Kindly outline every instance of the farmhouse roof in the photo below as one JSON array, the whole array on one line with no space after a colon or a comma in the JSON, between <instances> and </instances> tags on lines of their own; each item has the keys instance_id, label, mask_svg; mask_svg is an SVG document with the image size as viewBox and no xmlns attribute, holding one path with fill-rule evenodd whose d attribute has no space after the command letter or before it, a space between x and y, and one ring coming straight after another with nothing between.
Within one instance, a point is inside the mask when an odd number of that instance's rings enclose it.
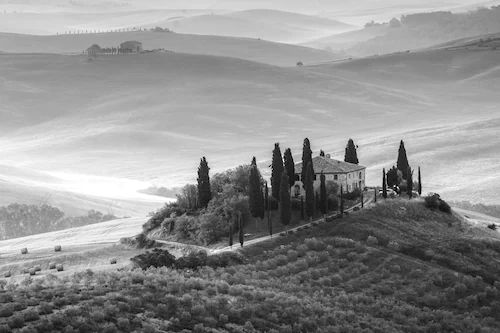
<instances>
[{"instance_id":1,"label":"farmhouse roof","mask_svg":"<svg viewBox=\"0 0 500 333\"><path fill-rule=\"evenodd\" d=\"M321 173L322 170L324 174L340 174L352 172L362 170L366 168L360 165L354 164L333 159L326 157L321 156L317 156L312 159L314 172L317 174ZM302 162L295 164L295 174L301 174L302 170Z\"/></svg>"}]
</instances>

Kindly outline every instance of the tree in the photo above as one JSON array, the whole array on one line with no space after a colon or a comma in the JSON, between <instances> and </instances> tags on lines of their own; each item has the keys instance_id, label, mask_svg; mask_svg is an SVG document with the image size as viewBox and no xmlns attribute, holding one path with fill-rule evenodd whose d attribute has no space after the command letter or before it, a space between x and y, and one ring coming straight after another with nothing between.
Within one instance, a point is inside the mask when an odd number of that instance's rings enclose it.
<instances>
[{"instance_id":1,"label":"tree","mask_svg":"<svg viewBox=\"0 0 500 333\"><path fill-rule=\"evenodd\" d=\"M200 165L198 169L198 203L201 207L206 208L212 197L211 189L210 185L209 170L208 164L205 157L203 157L200 162Z\"/></svg>"},{"instance_id":2,"label":"tree","mask_svg":"<svg viewBox=\"0 0 500 333\"><path fill-rule=\"evenodd\" d=\"M281 180L281 176L284 170L282 155L280 150L279 143L275 143L275 147L273 151L272 162L271 185L272 189L272 196L277 200L279 200L280 184Z\"/></svg>"},{"instance_id":3,"label":"tree","mask_svg":"<svg viewBox=\"0 0 500 333\"><path fill-rule=\"evenodd\" d=\"M308 163L307 166L307 173L305 179L305 183L304 183L306 195L305 202L305 209L308 216L311 220L314 213L315 198L313 178L314 173L312 165L312 163Z\"/></svg>"},{"instance_id":4,"label":"tree","mask_svg":"<svg viewBox=\"0 0 500 333\"><path fill-rule=\"evenodd\" d=\"M301 207L300 212L301 220L305 220L305 210L304 199L301 195L301 204L300 209Z\"/></svg>"},{"instance_id":5,"label":"tree","mask_svg":"<svg viewBox=\"0 0 500 333\"><path fill-rule=\"evenodd\" d=\"M283 225L288 226L291 220L291 198L289 190L288 181L288 176L286 172L282 173L281 183L280 198L279 202L280 220Z\"/></svg>"},{"instance_id":6,"label":"tree","mask_svg":"<svg viewBox=\"0 0 500 333\"><path fill-rule=\"evenodd\" d=\"M269 190L267 180L265 183L264 196L264 200L265 210L268 211L269 209Z\"/></svg>"},{"instance_id":7,"label":"tree","mask_svg":"<svg viewBox=\"0 0 500 333\"><path fill-rule=\"evenodd\" d=\"M407 191L410 201L413 195L413 172L410 167L409 167L407 171L408 176L407 185Z\"/></svg>"},{"instance_id":8,"label":"tree","mask_svg":"<svg viewBox=\"0 0 500 333\"><path fill-rule=\"evenodd\" d=\"M344 214L344 208L343 191L343 185L341 185L340 190L340 212L342 218Z\"/></svg>"},{"instance_id":9,"label":"tree","mask_svg":"<svg viewBox=\"0 0 500 333\"><path fill-rule=\"evenodd\" d=\"M403 140L401 140L399 149L398 154L397 165L397 169L401 171L403 175L403 179L407 180L408 174L408 168L410 167L408 161L406 151Z\"/></svg>"},{"instance_id":10,"label":"tree","mask_svg":"<svg viewBox=\"0 0 500 333\"><path fill-rule=\"evenodd\" d=\"M295 169L293 157L290 148L287 148L284 154L284 167L287 173L288 177L288 182L290 189L295 183Z\"/></svg>"},{"instance_id":11,"label":"tree","mask_svg":"<svg viewBox=\"0 0 500 333\"><path fill-rule=\"evenodd\" d=\"M324 157L325 157L325 152L322 150L320 150L320 152L319 156Z\"/></svg>"},{"instance_id":12,"label":"tree","mask_svg":"<svg viewBox=\"0 0 500 333\"><path fill-rule=\"evenodd\" d=\"M356 152L357 147L354 143L352 139L349 139L347 145L345 149L345 156L344 161L349 163L358 164L359 164L359 162L357 156L357 150Z\"/></svg>"},{"instance_id":13,"label":"tree","mask_svg":"<svg viewBox=\"0 0 500 333\"><path fill-rule=\"evenodd\" d=\"M241 212L238 212L239 231L239 240L241 247L243 247L244 241L244 229L243 220Z\"/></svg>"},{"instance_id":14,"label":"tree","mask_svg":"<svg viewBox=\"0 0 500 333\"><path fill-rule=\"evenodd\" d=\"M387 197L387 187L386 178L385 167L383 170L383 176L382 191L383 189L382 195L385 200ZM387 173L387 179L389 178Z\"/></svg>"},{"instance_id":15,"label":"tree","mask_svg":"<svg viewBox=\"0 0 500 333\"><path fill-rule=\"evenodd\" d=\"M303 144L302 164L301 179L302 180L304 189L305 189L305 182L308 168L308 164L310 163L312 168L313 174L314 176L314 169L312 163L312 153L309 140L308 138L305 138Z\"/></svg>"},{"instance_id":16,"label":"tree","mask_svg":"<svg viewBox=\"0 0 500 333\"><path fill-rule=\"evenodd\" d=\"M374 188L374 200L375 204L377 201L377 197L378 193L377 192L377 188Z\"/></svg>"},{"instance_id":17,"label":"tree","mask_svg":"<svg viewBox=\"0 0 500 333\"><path fill-rule=\"evenodd\" d=\"M418 193L421 197L422 191L422 187L421 174L420 167L418 167Z\"/></svg>"},{"instance_id":18,"label":"tree","mask_svg":"<svg viewBox=\"0 0 500 333\"><path fill-rule=\"evenodd\" d=\"M229 229L229 245L232 249L233 243L233 232L232 225L230 222Z\"/></svg>"},{"instance_id":19,"label":"tree","mask_svg":"<svg viewBox=\"0 0 500 333\"><path fill-rule=\"evenodd\" d=\"M264 219L264 205L262 193L261 175L258 169L255 156L253 157L250 170L249 177L249 206L251 213L252 217Z\"/></svg>"},{"instance_id":20,"label":"tree","mask_svg":"<svg viewBox=\"0 0 500 333\"><path fill-rule=\"evenodd\" d=\"M401 180L398 174L398 170L400 172L394 165L387 173L387 186L392 187L401 183Z\"/></svg>"},{"instance_id":21,"label":"tree","mask_svg":"<svg viewBox=\"0 0 500 333\"><path fill-rule=\"evenodd\" d=\"M321 200L320 209L323 214L326 214L327 212L328 198L326 186L326 178L322 170L320 177L320 194Z\"/></svg>"},{"instance_id":22,"label":"tree","mask_svg":"<svg viewBox=\"0 0 500 333\"><path fill-rule=\"evenodd\" d=\"M97 44L93 44L87 49L87 53L90 59L90 57L92 57L96 58L98 54L102 53L102 48Z\"/></svg>"}]
</instances>

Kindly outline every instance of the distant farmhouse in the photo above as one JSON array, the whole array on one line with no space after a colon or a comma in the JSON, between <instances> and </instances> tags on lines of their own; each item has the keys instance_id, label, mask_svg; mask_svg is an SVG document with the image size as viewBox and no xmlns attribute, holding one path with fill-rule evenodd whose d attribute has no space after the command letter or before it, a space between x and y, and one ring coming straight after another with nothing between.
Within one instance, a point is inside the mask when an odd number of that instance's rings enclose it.
<instances>
[{"instance_id":1,"label":"distant farmhouse","mask_svg":"<svg viewBox=\"0 0 500 333\"><path fill-rule=\"evenodd\" d=\"M125 42L120 44L120 47L123 53L138 53L143 51L142 44L141 42L135 41L127 41Z\"/></svg>"},{"instance_id":2,"label":"distant farmhouse","mask_svg":"<svg viewBox=\"0 0 500 333\"><path fill-rule=\"evenodd\" d=\"M350 192L358 188L363 189L365 186L365 181L366 167L333 159L327 153L325 157L321 156L317 156L312 159L314 174L314 187L315 191L319 191L320 183L320 175L322 171L326 181L333 181L339 185L339 192L340 190L340 185L343 185L344 191ZM300 179L302 170L302 162L295 165L295 184L291 191L291 195L295 197L305 196L305 190L303 187L303 180Z\"/></svg>"}]
</instances>

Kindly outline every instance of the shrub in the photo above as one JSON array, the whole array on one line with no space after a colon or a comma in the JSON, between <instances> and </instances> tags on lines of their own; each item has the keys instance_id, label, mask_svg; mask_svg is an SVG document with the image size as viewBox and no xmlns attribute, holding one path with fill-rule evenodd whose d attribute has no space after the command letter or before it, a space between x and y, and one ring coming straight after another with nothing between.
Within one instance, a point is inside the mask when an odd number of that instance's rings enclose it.
<instances>
[{"instance_id":1,"label":"shrub","mask_svg":"<svg viewBox=\"0 0 500 333\"><path fill-rule=\"evenodd\" d=\"M53 308L51 304L46 302L41 302L38 307L38 313L46 315L46 314L50 314L53 312Z\"/></svg>"},{"instance_id":2,"label":"shrub","mask_svg":"<svg viewBox=\"0 0 500 333\"><path fill-rule=\"evenodd\" d=\"M396 241L389 241L388 245L386 246L390 249L397 251L399 251L401 248L400 244Z\"/></svg>"},{"instance_id":3,"label":"shrub","mask_svg":"<svg viewBox=\"0 0 500 333\"><path fill-rule=\"evenodd\" d=\"M36 275L36 269L34 268L30 268L29 271L29 273L31 276Z\"/></svg>"},{"instance_id":4,"label":"shrub","mask_svg":"<svg viewBox=\"0 0 500 333\"><path fill-rule=\"evenodd\" d=\"M8 324L11 329L17 328L21 328L23 327L25 323L24 318L22 315L18 314L14 315L10 318L9 324Z\"/></svg>"},{"instance_id":5,"label":"shrub","mask_svg":"<svg viewBox=\"0 0 500 333\"><path fill-rule=\"evenodd\" d=\"M155 249L151 252L147 251L147 252L139 255L130 259L135 266L140 268L144 270L150 267L163 267L161 266L169 267L173 267L176 261L174 256L166 250L159 249Z\"/></svg>"},{"instance_id":6,"label":"shrub","mask_svg":"<svg viewBox=\"0 0 500 333\"><path fill-rule=\"evenodd\" d=\"M356 199L360 198L361 194L361 190L359 188L355 188L353 191L349 192L343 194L343 198L346 200L356 200Z\"/></svg>"},{"instance_id":7,"label":"shrub","mask_svg":"<svg viewBox=\"0 0 500 333\"><path fill-rule=\"evenodd\" d=\"M0 318L2 318L9 317L13 315L14 307L11 305L2 305L0 308Z\"/></svg>"},{"instance_id":8,"label":"shrub","mask_svg":"<svg viewBox=\"0 0 500 333\"><path fill-rule=\"evenodd\" d=\"M493 224L489 224L487 227L492 230L496 230L497 228L496 224L492 223Z\"/></svg>"},{"instance_id":9,"label":"shrub","mask_svg":"<svg viewBox=\"0 0 500 333\"><path fill-rule=\"evenodd\" d=\"M34 270L38 272L41 271L41 266L39 265L35 265L34 269L36 269Z\"/></svg>"},{"instance_id":10,"label":"shrub","mask_svg":"<svg viewBox=\"0 0 500 333\"><path fill-rule=\"evenodd\" d=\"M0 333L10 333L12 332L8 325L4 324L0 324Z\"/></svg>"},{"instance_id":11,"label":"shrub","mask_svg":"<svg viewBox=\"0 0 500 333\"><path fill-rule=\"evenodd\" d=\"M63 271L64 269L63 270L63 265L61 264L57 264L56 267L57 271Z\"/></svg>"},{"instance_id":12,"label":"shrub","mask_svg":"<svg viewBox=\"0 0 500 333\"><path fill-rule=\"evenodd\" d=\"M367 244L371 246L375 246L379 244L377 237L372 236L368 236L367 240Z\"/></svg>"},{"instance_id":13,"label":"shrub","mask_svg":"<svg viewBox=\"0 0 500 333\"><path fill-rule=\"evenodd\" d=\"M425 205L430 209L438 209L443 212L450 214L451 214L451 208L448 203L441 199L439 194L433 193L429 193L425 199Z\"/></svg>"},{"instance_id":14,"label":"shrub","mask_svg":"<svg viewBox=\"0 0 500 333\"><path fill-rule=\"evenodd\" d=\"M28 309L23 313L24 319L24 320L28 322L30 321L34 321L39 319L39 313L37 310L33 309Z\"/></svg>"},{"instance_id":15,"label":"shrub","mask_svg":"<svg viewBox=\"0 0 500 333\"><path fill-rule=\"evenodd\" d=\"M55 246L55 252L60 252L62 249L60 245L56 245L58 246Z\"/></svg>"},{"instance_id":16,"label":"shrub","mask_svg":"<svg viewBox=\"0 0 500 333\"><path fill-rule=\"evenodd\" d=\"M56 263L54 262L50 262L49 265L49 269L56 269Z\"/></svg>"}]
</instances>

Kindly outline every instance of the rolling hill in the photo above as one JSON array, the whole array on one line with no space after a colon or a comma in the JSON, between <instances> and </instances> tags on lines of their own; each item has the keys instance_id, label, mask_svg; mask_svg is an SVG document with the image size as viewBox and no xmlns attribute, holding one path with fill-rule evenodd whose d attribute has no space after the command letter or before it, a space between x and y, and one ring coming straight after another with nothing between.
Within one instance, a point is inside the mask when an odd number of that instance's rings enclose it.
<instances>
[{"instance_id":1,"label":"rolling hill","mask_svg":"<svg viewBox=\"0 0 500 333\"><path fill-rule=\"evenodd\" d=\"M186 53L233 57L280 66L295 66L298 61L302 61L304 64L328 61L341 58L341 56L315 49L254 39L238 38L215 36L207 36L145 31L136 31L132 32L124 32L93 34L76 34L45 36L10 34L0 33L0 50L9 53L62 53L79 54L93 44L98 44L102 47L118 46L123 42L129 40L137 40L143 42L143 48L147 50L163 48L172 51Z\"/></svg>"},{"instance_id":2,"label":"rolling hill","mask_svg":"<svg viewBox=\"0 0 500 333\"><path fill-rule=\"evenodd\" d=\"M302 44L304 46L320 49L342 50L346 50L351 48L359 43L369 40L373 38L387 34L388 26L375 26L370 28L364 28L332 35L316 39Z\"/></svg>"},{"instance_id":3,"label":"rolling hill","mask_svg":"<svg viewBox=\"0 0 500 333\"><path fill-rule=\"evenodd\" d=\"M433 172L426 175L434 188L446 188L451 200L462 196L459 192L468 185L474 187L485 203L496 201L498 172L491 168L492 158L479 155L476 146L452 146L456 140L471 140L471 145L481 145L481 138L487 139L499 128L496 119L498 77L491 71L500 64L495 51L435 50L426 52L404 53L297 68L282 68L234 58L176 53L156 53L122 56L104 56L92 61L80 56L3 54L0 66L0 78L8 89L2 91L4 121L0 124L4 163L31 168L42 171L74 172L147 181L154 179L159 186L176 186L194 180L200 156L207 156L212 173L249 161L256 155L264 175L270 174L267 167L273 142L280 142L282 147L291 147L298 160L303 138L308 136L316 150L339 152L337 158L343 156L341 150L350 136L361 145L360 160L371 169L367 184L378 184L378 168L393 166L400 138L407 141L410 163ZM454 168L440 159L441 153L454 154ZM491 174L487 177L466 177L474 168ZM468 137L470 129L476 128L474 141ZM490 127L488 131L482 129L480 120ZM484 146L493 149L493 157L496 147L488 144Z\"/></svg>"}]
</instances>

